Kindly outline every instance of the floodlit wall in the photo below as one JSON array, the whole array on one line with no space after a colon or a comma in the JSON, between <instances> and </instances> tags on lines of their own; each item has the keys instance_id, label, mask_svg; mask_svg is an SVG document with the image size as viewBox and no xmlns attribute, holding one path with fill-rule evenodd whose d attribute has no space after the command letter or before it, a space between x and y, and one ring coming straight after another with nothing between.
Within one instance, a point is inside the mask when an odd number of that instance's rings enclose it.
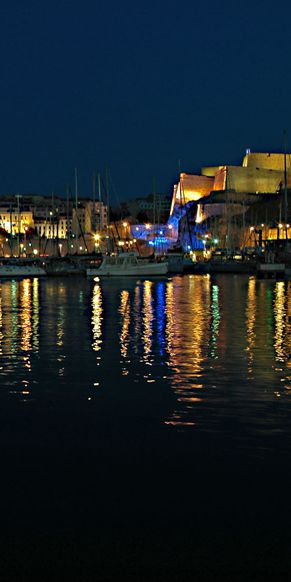
<instances>
[{"instance_id":1,"label":"floodlit wall","mask_svg":"<svg viewBox=\"0 0 291 582\"><path fill-rule=\"evenodd\" d=\"M221 166L207 166L209 167L205 167L201 168L201 175L209 177L215 177L216 173L220 170Z\"/></svg>"},{"instance_id":2,"label":"floodlit wall","mask_svg":"<svg viewBox=\"0 0 291 582\"><path fill-rule=\"evenodd\" d=\"M284 153L248 153L243 160L243 167L263 169L273 170L280 171L284 171ZM291 167L291 154L287 153L286 156L286 161L287 169Z\"/></svg>"},{"instance_id":3,"label":"floodlit wall","mask_svg":"<svg viewBox=\"0 0 291 582\"><path fill-rule=\"evenodd\" d=\"M9 211L5 208L0 208L0 227L7 231L7 233L25 233L26 229L34 227L33 215L31 211L22 211L18 214L17 210Z\"/></svg>"},{"instance_id":4,"label":"floodlit wall","mask_svg":"<svg viewBox=\"0 0 291 582\"><path fill-rule=\"evenodd\" d=\"M284 181L284 172L280 171L261 169L254 167L248 167L228 166L220 170L215 177L213 191L226 190L234 190L235 192L242 193L246 192L248 193L267 194L276 193L282 185ZM288 186L291 186L291 174L288 174Z\"/></svg>"},{"instance_id":5,"label":"floodlit wall","mask_svg":"<svg viewBox=\"0 0 291 582\"><path fill-rule=\"evenodd\" d=\"M213 188L214 179L209 177L182 173L180 176L180 180L178 184L174 186L173 199L172 198L171 215L175 204L179 204L183 205L189 202L199 200L199 199L209 195Z\"/></svg>"}]
</instances>

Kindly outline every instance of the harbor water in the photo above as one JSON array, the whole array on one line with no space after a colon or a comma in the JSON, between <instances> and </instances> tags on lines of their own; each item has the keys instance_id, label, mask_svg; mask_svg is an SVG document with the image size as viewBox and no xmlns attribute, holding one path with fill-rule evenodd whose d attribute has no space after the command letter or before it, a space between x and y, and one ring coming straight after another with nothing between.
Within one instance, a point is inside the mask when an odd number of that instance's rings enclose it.
<instances>
[{"instance_id":1,"label":"harbor water","mask_svg":"<svg viewBox=\"0 0 291 582\"><path fill-rule=\"evenodd\" d=\"M267 575L287 580L290 571L291 403L291 282L257 280L253 275L178 275L156 279L119 278L95 281L79 277L12 280L0 282L0 361L1 525L1 580L30 580L33 575L42 580L68 575L71 580L136 580L140 581L177 580L265 580Z\"/></svg>"}]
</instances>

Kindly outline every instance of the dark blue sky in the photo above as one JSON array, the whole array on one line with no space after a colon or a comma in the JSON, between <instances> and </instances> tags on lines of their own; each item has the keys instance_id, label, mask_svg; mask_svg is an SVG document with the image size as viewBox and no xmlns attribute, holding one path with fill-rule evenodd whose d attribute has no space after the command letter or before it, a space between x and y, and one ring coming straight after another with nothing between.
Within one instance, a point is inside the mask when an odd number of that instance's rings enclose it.
<instances>
[{"instance_id":1,"label":"dark blue sky","mask_svg":"<svg viewBox=\"0 0 291 582\"><path fill-rule=\"evenodd\" d=\"M75 1L3 0L0 7L1 113L0 150L0 193L17 192L62 193L68 181L73 184L74 167L78 166L80 195L91 194L91 176L94 169L102 171L108 166L117 195L111 203L137 196L145 196L151 191L154 176L157 190L170 193L178 172L178 159L183 171L197 171L203 165L240 162L246 147L259 151L281 150L283 128L288 130L291 149L291 127L290 4L283 2L256 1L252 4L238 1L146 2Z\"/></svg>"}]
</instances>

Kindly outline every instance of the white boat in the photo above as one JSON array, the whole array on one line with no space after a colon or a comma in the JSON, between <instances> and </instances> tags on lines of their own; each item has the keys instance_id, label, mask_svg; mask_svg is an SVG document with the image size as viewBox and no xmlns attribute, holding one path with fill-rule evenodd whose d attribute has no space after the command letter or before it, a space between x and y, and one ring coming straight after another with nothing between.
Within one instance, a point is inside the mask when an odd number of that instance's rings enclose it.
<instances>
[{"instance_id":1,"label":"white boat","mask_svg":"<svg viewBox=\"0 0 291 582\"><path fill-rule=\"evenodd\" d=\"M147 259L138 258L137 256L129 253L126 253L118 255L105 256L102 261L100 266L95 268L88 268L86 271L87 277L104 276L108 277L113 276L159 276L167 274L168 270L168 266L167 262L160 261L160 262Z\"/></svg>"},{"instance_id":2,"label":"white boat","mask_svg":"<svg viewBox=\"0 0 291 582\"><path fill-rule=\"evenodd\" d=\"M37 277L46 275L46 271L41 267L37 265L33 264L23 264L15 262L11 263L6 263L0 264L0 281L2 278L25 277Z\"/></svg>"},{"instance_id":3,"label":"white boat","mask_svg":"<svg viewBox=\"0 0 291 582\"><path fill-rule=\"evenodd\" d=\"M284 279L285 275L285 264L283 263L258 263L257 268L257 277L260 279Z\"/></svg>"}]
</instances>

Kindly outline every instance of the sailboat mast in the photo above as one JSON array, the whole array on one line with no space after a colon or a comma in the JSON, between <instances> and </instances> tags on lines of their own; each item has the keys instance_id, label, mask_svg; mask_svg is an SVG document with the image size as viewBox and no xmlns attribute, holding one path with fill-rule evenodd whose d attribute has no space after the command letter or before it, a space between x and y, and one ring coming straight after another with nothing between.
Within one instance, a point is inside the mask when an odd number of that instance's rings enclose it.
<instances>
[{"instance_id":1,"label":"sailboat mast","mask_svg":"<svg viewBox=\"0 0 291 582\"><path fill-rule=\"evenodd\" d=\"M107 248L109 254L110 252L110 219L109 200L109 180L108 169L106 169L106 185L107 205Z\"/></svg>"},{"instance_id":2,"label":"sailboat mast","mask_svg":"<svg viewBox=\"0 0 291 582\"><path fill-rule=\"evenodd\" d=\"M98 190L99 208L99 219L100 235L101 237L101 234L103 227L102 211L101 194L101 177L99 172L98 174Z\"/></svg>"},{"instance_id":3,"label":"sailboat mast","mask_svg":"<svg viewBox=\"0 0 291 582\"><path fill-rule=\"evenodd\" d=\"M93 185L92 183L93 189L93 210L91 216L93 231L96 232L96 174L94 169L93 174Z\"/></svg>"},{"instance_id":4,"label":"sailboat mast","mask_svg":"<svg viewBox=\"0 0 291 582\"><path fill-rule=\"evenodd\" d=\"M67 205L66 203L67 209L66 207L67 213L67 253L69 256L70 252L70 217L69 206L70 192L70 188L67 184L66 193L67 201L66 199Z\"/></svg>"},{"instance_id":5,"label":"sailboat mast","mask_svg":"<svg viewBox=\"0 0 291 582\"><path fill-rule=\"evenodd\" d=\"M284 216L285 220L286 236L287 238L287 225L286 227L288 220L288 199L287 178L287 133L285 129L284 132L284 207Z\"/></svg>"},{"instance_id":6,"label":"sailboat mast","mask_svg":"<svg viewBox=\"0 0 291 582\"><path fill-rule=\"evenodd\" d=\"M76 236L76 240L77 250L78 248L78 181L77 168L75 168L75 199L76 217Z\"/></svg>"}]
</instances>

